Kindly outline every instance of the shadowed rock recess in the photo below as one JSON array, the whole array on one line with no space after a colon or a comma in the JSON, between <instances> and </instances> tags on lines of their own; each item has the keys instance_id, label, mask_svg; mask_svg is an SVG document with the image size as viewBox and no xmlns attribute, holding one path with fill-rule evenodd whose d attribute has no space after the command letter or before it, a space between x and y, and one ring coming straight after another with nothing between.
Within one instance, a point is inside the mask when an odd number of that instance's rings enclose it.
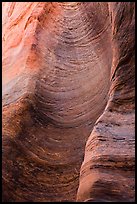
<instances>
[{"instance_id":1,"label":"shadowed rock recess","mask_svg":"<svg viewBox=\"0 0 137 204\"><path fill-rule=\"evenodd\" d=\"M88 202L99 201L103 202L116 201L134 201L134 143L135 139L134 120L134 40L135 36L134 29L135 23L134 2L11 2L2 2L2 48L3 65L2 69L3 79L2 91L3 96L2 165L3 189L3 202L22 202L83 201Z\"/></svg>"}]
</instances>

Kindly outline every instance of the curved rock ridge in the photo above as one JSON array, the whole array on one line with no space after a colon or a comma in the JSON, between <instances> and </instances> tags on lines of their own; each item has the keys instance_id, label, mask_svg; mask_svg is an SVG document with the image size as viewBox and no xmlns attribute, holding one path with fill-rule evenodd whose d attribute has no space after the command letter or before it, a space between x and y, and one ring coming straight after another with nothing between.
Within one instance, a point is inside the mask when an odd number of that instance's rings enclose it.
<instances>
[{"instance_id":1,"label":"curved rock ridge","mask_svg":"<svg viewBox=\"0 0 137 204\"><path fill-rule=\"evenodd\" d=\"M102 202L135 202L135 113L134 108L135 91L134 93L135 85L135 63L134 52L135 16L134 3L128 2L129 3L119 2L117 3L109 3L109 11L112 16L112 38L113 58L110 78L111 82L108 101L105 109L102 115L98 119L95 124L92 132L86 143L84 160L81 167L80 174L80 182L77 197L77 201L90 201L88 202L103 200Z\"/></svg>"},{"instance_id":2,"label":"curved rock ridge","mask_svg":"<svg viewBox=\"0 0 137 204\"><path fill-rule=\"evenodd\" d=\"M2 86L3 104L3 127L2 146L3 156L2 160L3 194L3 202L22 202L83 201L87 202L98 201L134 201L134 3L82 2L2 2L2 34L3 82Z\"/></svg>"}]
</instances>

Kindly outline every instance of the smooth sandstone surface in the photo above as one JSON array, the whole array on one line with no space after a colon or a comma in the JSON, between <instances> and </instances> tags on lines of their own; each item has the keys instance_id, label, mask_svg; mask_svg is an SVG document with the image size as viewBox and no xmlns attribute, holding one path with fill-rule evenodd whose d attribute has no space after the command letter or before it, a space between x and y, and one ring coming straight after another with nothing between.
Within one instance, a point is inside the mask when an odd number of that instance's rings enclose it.
<instances>
[{"instance_id":1,"label":"smooth sandstone surface","mask_svg":"<svg viewBox=\"0 0 137 204\"><path fill-rule=\"evenodd\" d=\"M134 2L2 2L2 72L3 118L2 154L3 202L23 202L82 201L89 202L98 201L102 202L125 201L133 202L135 200L134 183L135 137L134 100L135 78L134 68L135 8Z\"/></svg>"}]
</instances>

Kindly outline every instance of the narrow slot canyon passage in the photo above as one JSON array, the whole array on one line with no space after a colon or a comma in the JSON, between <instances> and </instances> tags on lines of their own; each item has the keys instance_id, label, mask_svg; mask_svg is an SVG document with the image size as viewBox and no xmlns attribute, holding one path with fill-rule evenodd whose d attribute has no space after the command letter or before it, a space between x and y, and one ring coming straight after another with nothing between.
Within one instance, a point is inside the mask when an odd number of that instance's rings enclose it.
<instances>
[{"instance_id":1,"label":"narrow slot canyon passage","mask_svg":"<svg viewBox=\"0 0 137 204\"><path fill-rule=\"evenodd\" d=\"M45 202L68 201L76 201L79 184L81 166L84 159L86 142L91 134L96 121L103 112L107 104L109 98L111 83L111 74L112 62L114 62L112 44L112 21L110 12L110 8L107 3L91 2L92 3L76 2L12 2L8 3L6 1L3 5L3 83L2 87L3 93L3 173L3 202Z\"/></svg>"}]
</instances>

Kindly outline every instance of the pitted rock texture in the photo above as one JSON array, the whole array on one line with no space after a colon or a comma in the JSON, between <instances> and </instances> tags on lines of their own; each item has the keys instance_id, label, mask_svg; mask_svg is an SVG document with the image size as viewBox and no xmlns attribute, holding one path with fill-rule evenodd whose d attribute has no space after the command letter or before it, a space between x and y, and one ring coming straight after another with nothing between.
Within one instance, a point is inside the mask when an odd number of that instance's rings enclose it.
<instances>
[{"instance_id":1,"label":"pitted rock texture","mask_svg":"<svg viewBox=\"0 0 137 204\"><path fill-rule=\"evenodd\" d=\"M3 83L2 87L3 101L3 130L2 147L3 155L2 159L3 165L3 202L29 202L76 201L134 201L134 105L134 2L120 2L116 3L102 2L2 2L2 31Z\"/></svg>"}]
</instances>

